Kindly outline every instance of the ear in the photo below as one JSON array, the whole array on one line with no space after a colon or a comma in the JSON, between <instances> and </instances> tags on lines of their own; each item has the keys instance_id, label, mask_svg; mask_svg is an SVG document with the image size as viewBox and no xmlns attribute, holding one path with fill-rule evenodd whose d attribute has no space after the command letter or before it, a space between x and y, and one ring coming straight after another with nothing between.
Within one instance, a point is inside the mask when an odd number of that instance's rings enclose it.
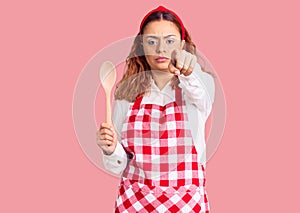
<instances>
[{"instance_id":1,"label":"ear","mask_svg":"<svg viewBox=\"0 0 300 213\"><path fill-rule=\"evenodd\" d=\"M182 50L185 44L185 40L181 40L181 48Z\"/></svg>"}]
</instances>

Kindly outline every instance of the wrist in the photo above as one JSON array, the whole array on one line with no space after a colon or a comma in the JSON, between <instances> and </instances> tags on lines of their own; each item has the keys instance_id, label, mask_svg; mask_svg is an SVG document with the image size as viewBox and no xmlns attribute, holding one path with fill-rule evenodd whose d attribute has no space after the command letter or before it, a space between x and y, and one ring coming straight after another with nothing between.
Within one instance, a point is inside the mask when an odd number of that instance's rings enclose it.
<instances>
[{"instance_id":1,"label":"wrist","mask_svg":"<svg viewBox=\"0 0 300 213\"><path fill-rule=\"evenodd\" d=\"M113 152L108 152L104 150L102 150L104 155L110 156Z\"/></svg>"}]
</instances>

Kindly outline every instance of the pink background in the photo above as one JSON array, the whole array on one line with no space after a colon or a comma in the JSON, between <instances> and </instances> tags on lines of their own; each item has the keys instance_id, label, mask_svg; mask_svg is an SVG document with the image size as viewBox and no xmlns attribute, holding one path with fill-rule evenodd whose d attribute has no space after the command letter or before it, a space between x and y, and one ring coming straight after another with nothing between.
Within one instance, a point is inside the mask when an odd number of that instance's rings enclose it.
<instances>
[{"instance_id":1,"label":"pink background","mask_svg":"<svg viewBox=\"0 0 300 213\"><path fill-rule=\"evenodd\" d=\"M146 12L155 7L161 2L178 13L191 33L201 52L205 54L216 70L222 82L227 102L227 122L221 145L207 165L207 186L212 212L299 212L299 149L299 75L300 68L299 63L300 34L299 27L299 5L294 0L276 1L240 1L236 0L218 1L114 1L36 1L7 1L0 6L1 106L0 201L0 212L112 212L118 179L102 171L89 161L80 147L73 129L72 114L72 101L74 88L81 71L90 58L110 43L137 33L139 23Z\"/></svg>"}]
</instances>

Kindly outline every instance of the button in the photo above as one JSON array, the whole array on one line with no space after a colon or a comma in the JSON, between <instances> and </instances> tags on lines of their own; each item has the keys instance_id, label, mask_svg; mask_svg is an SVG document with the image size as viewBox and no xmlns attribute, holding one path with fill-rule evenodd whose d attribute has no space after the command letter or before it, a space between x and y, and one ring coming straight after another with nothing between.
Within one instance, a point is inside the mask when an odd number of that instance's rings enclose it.
<instances>
[{"instance_id":1,"label":"button","mask_svg":"<svg viewBox=\"0 0 300 213\"><path fill-rule=\"evenodd\" d=\"M119 160L117 160L117 163L119 164L123 163Z\"/></svg>"}]
</instances>

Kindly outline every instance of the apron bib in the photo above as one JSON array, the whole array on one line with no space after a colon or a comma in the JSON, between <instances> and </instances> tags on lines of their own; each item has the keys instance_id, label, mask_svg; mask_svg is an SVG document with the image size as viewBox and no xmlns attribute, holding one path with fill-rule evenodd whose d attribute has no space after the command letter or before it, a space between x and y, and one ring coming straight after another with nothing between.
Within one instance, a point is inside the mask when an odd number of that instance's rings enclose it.
<instances>
[{"instance_id":1,"label":"apron bib","mask_svg":"<svg viewBox=\"0 0 300 213\"><path fill-rule=\"evenodd\" d=\"M185 213L190 212L205 213L209 212L209 204L205 188L205 171L204 166L197 162L198 157L197 153L188 124L187 114L185 101L182 98L182 92L180 88L176 88L175 93L176 101L167 104L163 106L155 104L142 104L142 97L138 98L135 102L131 104L122 128L122 138L121 142L130 160L122 175L118 197L115 205L116 209L115 212L126 212L130 213L139 212L143 213L152 212L170 212L168 213L180 212Z\"/></svg>"}]
</instances>

